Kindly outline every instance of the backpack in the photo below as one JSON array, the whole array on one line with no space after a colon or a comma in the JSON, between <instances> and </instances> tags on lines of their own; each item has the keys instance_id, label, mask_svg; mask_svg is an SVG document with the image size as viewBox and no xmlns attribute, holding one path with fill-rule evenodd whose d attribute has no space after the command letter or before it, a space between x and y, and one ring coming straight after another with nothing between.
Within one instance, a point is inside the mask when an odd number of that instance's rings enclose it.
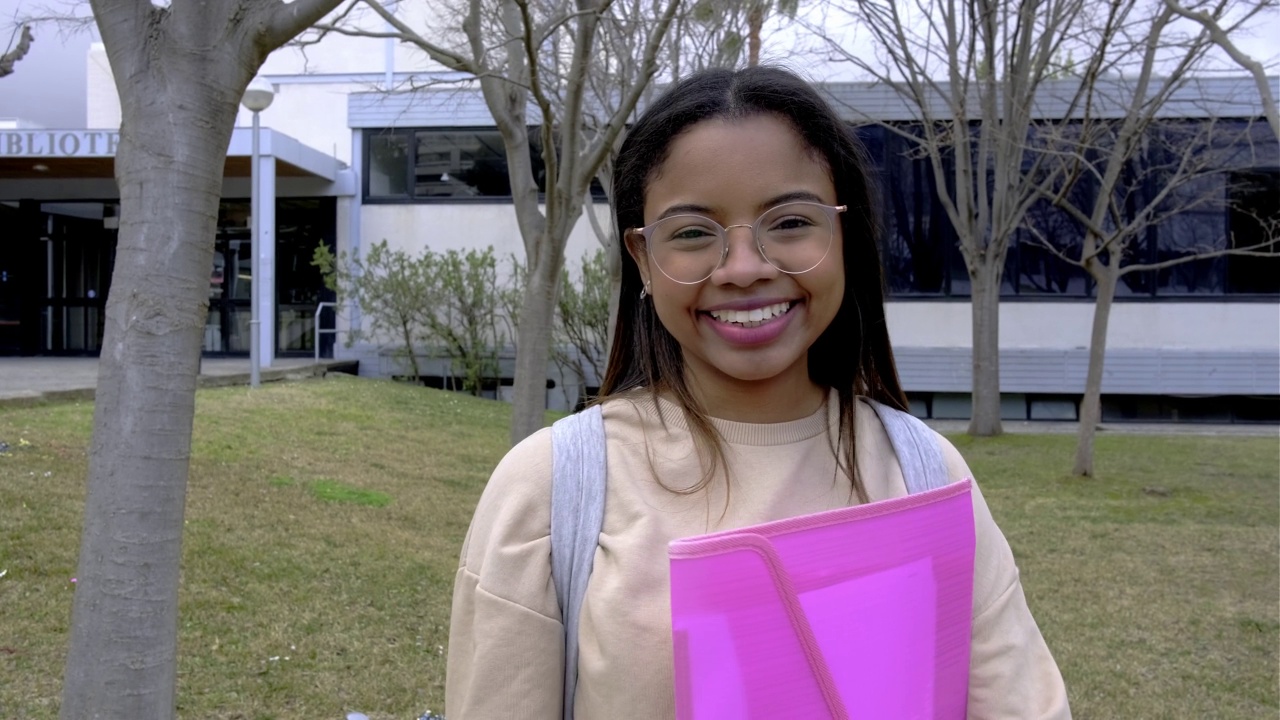
<instances>
[{"instance_id":1,"label":"backpack","mask_svg":"<svg viewBox=\"0 0 1280 720\"><path fill-rule=\"evenodd\" d=\"M579 617L602 526L606 487L605 436L601 406L594 405L579 413L561 419L552 425L553 466L551 500L551 571L565 631L563 719L572 720L577 677ZM884 427L901 467L909 495L940 487L947 483L947 469L934 433L922 421L907 413L868 399Z\"/></svg>"}]
</instances>

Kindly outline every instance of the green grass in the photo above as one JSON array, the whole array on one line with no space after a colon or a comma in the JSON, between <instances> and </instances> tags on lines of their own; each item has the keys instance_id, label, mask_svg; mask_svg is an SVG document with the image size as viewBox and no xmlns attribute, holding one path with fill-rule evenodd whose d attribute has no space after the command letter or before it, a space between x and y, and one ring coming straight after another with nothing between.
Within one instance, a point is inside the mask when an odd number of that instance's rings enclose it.
<instances>
[{"instance_id":1,"label":"green grass","mask_svg":"<svg viewBox=\"0 0 1280 720\"><path fill-rule=\"evenodd\" d=\"M372 490L349 486L330 479L321 479L312 483L309 488L310 493L318 499L331 502L350 503L372 507L384 507L391 502L391 498L388 494Z\"/></svg>"},{"instance_id":2,"label":"green grass","mask_svg":"<svg viewBox=\"0 0 1280 720\"><path fill-rule=\"evenodd\" d=\"M338 379L199 392L183 558L179 674L180 716L199 719L338 718L358 709L376 720L414 717L428 709L441 711L450 596L458 549L485 478L506 448L509 411L506 405L386 382ZM1096 480L1068 478L1074 439L1060 436L1009 436L991 440L957 438L1020 562L1029 602L1065 675L1077 718L1274 718L1280 706L1280 443L1276 439L1109 436L1099 437ZM0 410L0 439L14 447L0 460L0 583L0 718L55 718L69 618L92 407L70 403Z\"/></svg>"}]
</instances>

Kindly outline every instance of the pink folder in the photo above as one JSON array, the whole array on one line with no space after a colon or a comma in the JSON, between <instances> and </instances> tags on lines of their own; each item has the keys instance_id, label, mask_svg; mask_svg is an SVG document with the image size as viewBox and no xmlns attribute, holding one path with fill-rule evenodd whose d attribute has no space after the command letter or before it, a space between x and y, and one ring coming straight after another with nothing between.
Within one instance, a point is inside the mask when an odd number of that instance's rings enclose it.
<instances>
[{"instance_id":1,"label":"pink folder","mask_svg":"<svg viewBox=\"0 0 1280 720\"><path fill-rule=\"evenodd\" d=\"M950 720L966 717L975 540L970 481L966 480L923 493L730 531L673 541L669 546L675 673L676 717L680 720L735 718L829 718Z\"/></svg>"}]
</instances>

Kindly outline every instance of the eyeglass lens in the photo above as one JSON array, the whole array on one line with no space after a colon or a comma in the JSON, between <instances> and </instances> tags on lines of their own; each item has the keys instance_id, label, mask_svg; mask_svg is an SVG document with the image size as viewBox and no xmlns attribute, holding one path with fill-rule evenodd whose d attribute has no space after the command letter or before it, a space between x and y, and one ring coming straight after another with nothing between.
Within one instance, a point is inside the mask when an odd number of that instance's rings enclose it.
<instances>
[{"instance_id":1,"label":"eyeglass lens","mask_svg":"<svg viewBox=\"0 0 1280 720\"><path fill-rule=\"evenodd\" d=\"M778 270L790 274L798 274L813 269L827 254L833 235L832 209L813 203L798 202L781 205L768 211L758 219L754 226L755 240L765 259ZM699 215L678 215L665 218L653 225L649 240L650 252L659 269L671 279L681 283L695 283L707 279L721 263L726 254L727 236L725 229L713 220Z\"/></svg>"}]
</instances>

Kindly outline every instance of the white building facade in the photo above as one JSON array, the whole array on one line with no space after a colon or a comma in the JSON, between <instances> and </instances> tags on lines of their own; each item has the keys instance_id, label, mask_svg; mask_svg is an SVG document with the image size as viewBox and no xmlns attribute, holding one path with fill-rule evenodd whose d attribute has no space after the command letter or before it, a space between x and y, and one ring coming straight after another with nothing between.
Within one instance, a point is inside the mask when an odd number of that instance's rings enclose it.
<instances>
[{"instance_id":1,"label":"white building facade","mask_svg":"<svg viewBox=\"0 0 1280 720\"><path fill-rule=\"evenodd\" d=\"M333 36L306 50L284 49L271 56L261 73L276 89L274 102L264 113L263 190L277 201L264 203L264 235L256 250L263 264L262 346L270 358L316 353L315 305L331 298L308 262L318 242L352 255L381 240L410 251L493 247L499 257L524 255L508 188L502 143L478 91L461 76L438 70L414 52L384 41ZM10 229L0 252L0 354L93 353L114 245L113 224L118 198L111 172L112 142L121 119L118 99L103 49L93 46L88 61L88 115L83 129L0 129L0 213ZM1105 385L1106 419L1280 420L1280 259L1262 258L1251 272L1228 260L1187 273L1167 273L1123 291L1111 312ZM1087 278L1015 250L1006 271L1008 287L1000 312L1002 383L1007 419L1073 419L1084 382L1093 309ZM969 416L971 311L962 270L951 250L940 249L932 267L922 267L919 252L896 245L892 221L885 244L890 290L887 314L900 372L917 413L942 419ZM211 272L211 317L204 348L208 354L247 353L248 291L243 279L251 248L247 234L249 114L243 110L228 153L217 261ZM338 316L339 342L320 340L323 355L359 359L362 375L393 375L405 370L388 352L366 343L347 347L340 336L357 313L342 311ZM887 120L902 112L880 88L842 83L826 90L844 103ZM569 239L570 262L600 246L585 216ZM1250 171L1280 189L1280 162L1273 142ZM549 406L563 406L586 388L547 391ZM592 206L604 225L611 219L602 201ZM868 135L872 155L892 152Z\"/></svg>"}]
</instances>

